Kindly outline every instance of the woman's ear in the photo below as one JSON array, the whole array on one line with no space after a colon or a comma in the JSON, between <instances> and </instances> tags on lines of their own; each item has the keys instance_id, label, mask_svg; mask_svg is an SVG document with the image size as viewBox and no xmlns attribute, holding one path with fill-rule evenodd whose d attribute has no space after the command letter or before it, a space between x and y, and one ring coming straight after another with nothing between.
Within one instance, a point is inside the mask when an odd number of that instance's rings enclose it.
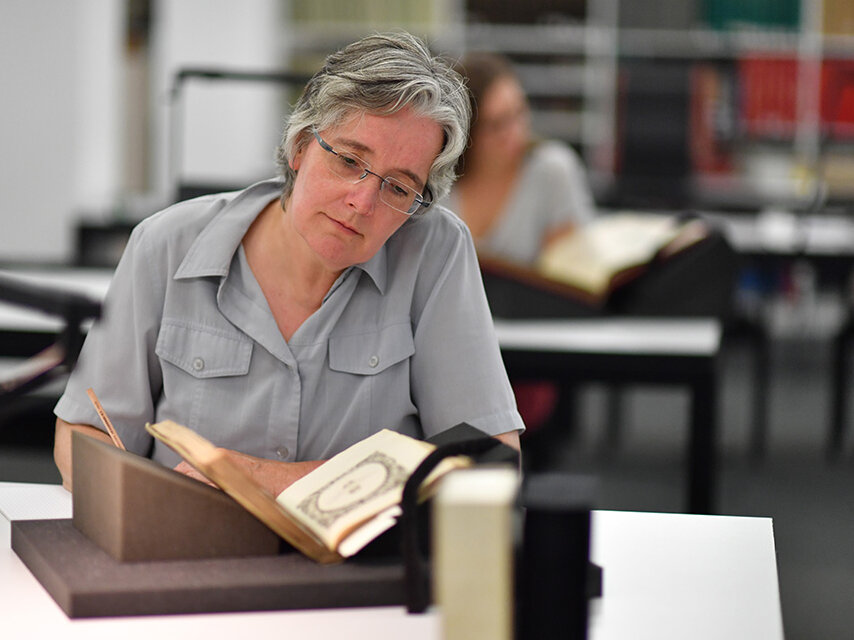
<instances>
[{"instance_id":1,"label":"woman's ear","mask_svg":"<svg viewBox=\"0 0 854 640\"><path fill-rule=\"evenodd\" d=\"M298 171L302 161L302 158L305 152L305 146L301 145L289 163L291 168L295 173Z\"/></svg>"}]
</instances>

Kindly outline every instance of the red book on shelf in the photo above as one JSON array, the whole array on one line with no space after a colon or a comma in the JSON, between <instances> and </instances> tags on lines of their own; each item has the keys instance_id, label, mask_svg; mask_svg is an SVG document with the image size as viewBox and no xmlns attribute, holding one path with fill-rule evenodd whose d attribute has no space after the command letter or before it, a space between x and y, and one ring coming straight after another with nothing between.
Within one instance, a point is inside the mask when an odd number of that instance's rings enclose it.
<instances>
[{"instance_id":1,"label":"red book on shelf","mask_svg":"<svg viewBox=\"0 0 854 640\"><path fill-rule=\"evenodd\" d=\"M822 124L832 137L854 137L854 60L826 60L822 65L821 98L821 118Z\"/></svg>"},{"instance_id":2,"label":"red book on shelf","mask_svg":"<svg viewBox=\"0 0 854 640\"><path fill-rule=\"evenodd\" d=\"M741 99L740 104L740 118L743 130L750 136L779 138L793 136L797 123L797 83L798 69L797 60L793 58L760 56L747 56L738 61L738 73Z\"/></svg>"}]
</instances>

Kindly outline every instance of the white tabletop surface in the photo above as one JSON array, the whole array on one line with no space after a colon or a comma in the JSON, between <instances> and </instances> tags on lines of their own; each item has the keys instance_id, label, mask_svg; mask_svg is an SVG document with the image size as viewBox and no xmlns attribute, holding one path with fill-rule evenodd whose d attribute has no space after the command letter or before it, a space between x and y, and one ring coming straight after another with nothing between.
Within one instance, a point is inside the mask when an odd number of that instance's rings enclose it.
<instances>
[{"instance_id":1,"label":"white tabletop surface","mask_svg":"<svg viewBox=\"0 0 854 640\"><path fill-rule=\"evenodd\" d=\"M719 321L709 318L599 318L591 320L561 319L557 320L494 320L495 328L502 349L542 349L553 351L592 353L664 355L714 355L719 350L721 337L721 326Z\"/></svg>"},{"instance_id":2,"label":"white tabletop surface","mask_svg":"<svg viewBox=\"0 0 854 640\"><path fill-rule=\"evenodd\" d=\"M748 252L766 252L787 255L802 251L815 256L827 255L854 256L854 222L846 216L819 214L802 215L780 210L767 210L755 215L749 215L706 213L702 215L719 224L728 239L737 251Z\"/></svg>"},{"instance_id":3,"label":"white tabletop surface","mask_svg":"<svg viewBox=\"0 0 854 640\"><path fill-rule=\"evenodd\" d=\"M633 639L783 639L783 634L772 523L768 518L758 518L596 511L593 515L592 559L604 568L604 595L591 606L590 640ZM71 496L58 486L0 483L0 610L0 634L4 638L128 638L204 638L277 637L323 639L439 639L440 621L436 610L424 615L407 615L403 607L287 612L268 612L69 620L10 549L10 520L71 516Z\"/></svg>"}]
</instances>

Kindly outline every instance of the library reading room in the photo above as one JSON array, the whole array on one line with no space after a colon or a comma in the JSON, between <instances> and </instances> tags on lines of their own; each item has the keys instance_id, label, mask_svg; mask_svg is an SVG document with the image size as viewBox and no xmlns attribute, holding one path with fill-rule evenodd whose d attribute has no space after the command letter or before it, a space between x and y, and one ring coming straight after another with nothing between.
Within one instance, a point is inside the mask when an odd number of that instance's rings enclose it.
<instances>
[{"instance_id":1,"label":"library reading room","mask_svg":"<svg viewBox=\"0 0 854 640\"><path fill-rule=\"evenodd\" d=\"M853 637L854 494L854 2L845 0L493 0L13 0L1 3L4 100L0 104L0 187L6 207L0 230L0 638L288 637L435 640L783 640L846 640Z\"/></svg>"}]
</instances>

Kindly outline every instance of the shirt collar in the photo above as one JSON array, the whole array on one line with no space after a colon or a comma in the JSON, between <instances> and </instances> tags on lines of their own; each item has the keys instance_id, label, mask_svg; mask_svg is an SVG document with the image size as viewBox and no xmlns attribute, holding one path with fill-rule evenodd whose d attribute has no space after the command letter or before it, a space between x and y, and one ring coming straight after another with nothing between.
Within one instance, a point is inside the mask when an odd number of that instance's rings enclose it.
<instances>
[{"instance_id":1,"label":"shirt collar","mask_svg":"<svg viewBox=\"0 0 854 640\"><path fill-rule=\"evenodd\" d=\"M363 271L370 277L381 294L385 293L387 278L387 249L384 244L371 259L355 266Z\"/></svg>"},{"instance_id":2,"label":"shirt collar","mask_svg":"<svg viewBox=\"0 0 854 640\"><path fill-rule=\"evenodd\" d=\"M175 274L174 279L181 279L213 276L218 277L227 277L234 256L244 236L252 223L264 207L274 198L281 194L282 185L279 180L273 179L255 184L240 192L230 199L205 227L193 242ZM384 244L371 259L354 267L362 270L370 277L382 295L385 291L387 280L387 250Z\"/></svg>"},{"instance_id":3,"label":"shirt collar","mask_svg":"<svg viewBox=\"0 0 854 640\"><path fill-rule=\"evenodd\" d=\"M249 227L261 211L270 201L281 193L282 185L279 180L267 180L253 185L229 198L233 194L221 194L227 200L223 207L202 230L191 245L175 274L174 279L180 279L213 276L223 277L228 274L234 255ZM210 206L216 206L213 200Z\"/></svg>"}]
</instances>

